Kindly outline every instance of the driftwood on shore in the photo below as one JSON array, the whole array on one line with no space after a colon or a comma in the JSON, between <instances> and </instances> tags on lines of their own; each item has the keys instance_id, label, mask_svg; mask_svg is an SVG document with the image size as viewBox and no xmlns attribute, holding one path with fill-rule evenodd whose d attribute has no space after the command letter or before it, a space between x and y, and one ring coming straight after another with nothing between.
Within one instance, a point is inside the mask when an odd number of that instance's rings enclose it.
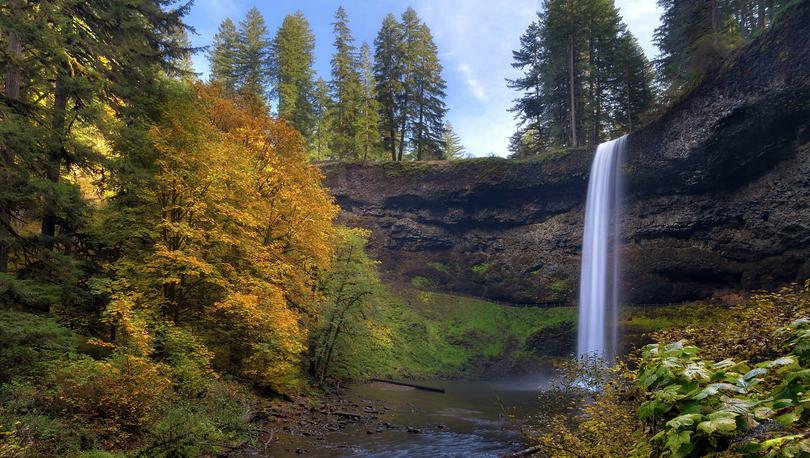
<instances>
[{"instance_id":1,"label":"driftwood on shore","mask_svg":"<svg viewBox=\"0 0 810 458\"><path fill-rule=\"evenodd\" d=\"M440 393L445 393L445 389L443 388L432 387L404 382L395 381L386 379L375 378L371 378L370 381L396 385L410 387L421 390Z\"/></svg>"},{"instance_id":2,"label":"driftwood on shore","mask_svg":"<svg viewBox=\"0 0 810 458\"><path fill-rule=\"evenodd\" d=\"M542 446L535 446L506 455L502 458L520 458L527 457L533 455L542 450Z\"/></svg>"}]
</instances>

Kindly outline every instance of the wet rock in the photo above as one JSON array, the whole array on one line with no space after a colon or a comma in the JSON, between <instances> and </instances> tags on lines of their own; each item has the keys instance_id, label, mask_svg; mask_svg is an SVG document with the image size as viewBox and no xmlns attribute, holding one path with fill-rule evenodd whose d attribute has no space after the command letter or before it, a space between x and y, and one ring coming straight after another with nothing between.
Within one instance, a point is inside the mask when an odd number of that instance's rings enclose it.
<instances>
[{"instance_id":1,"label":"wet rock","mask_svg":"<svg viewBox=\"0 0 810 458\"><path fill-rule=\"evenodd\" d=\"M742 49L733 64L699 86L660 119L634 132L628 142L627 163L623 166L628 192L623 215L626 300L633 303L665 303L707 298L718 289L768 289L810 274L810 117L810 47L796 36L810 36L810 3L804 2L773 30ZM331 163L322 165L327 185L341 207L340 222L372 230L369 251L382 262L382 274L389 280L407 284L418 276L434 280L433 288L527 305L575 304L578 285L583 213L592 151L576 150L557 158L521 161L487 158L466 161L368 164Z\"/></svg>"}]
</instances>

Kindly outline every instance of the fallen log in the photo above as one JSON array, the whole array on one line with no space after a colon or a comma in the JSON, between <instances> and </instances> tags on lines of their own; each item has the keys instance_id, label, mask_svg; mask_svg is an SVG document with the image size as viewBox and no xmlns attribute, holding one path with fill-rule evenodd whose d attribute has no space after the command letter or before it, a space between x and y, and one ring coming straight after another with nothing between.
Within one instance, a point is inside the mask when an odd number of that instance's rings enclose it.
<instances>
[{"instance_id":1,"label":"fallen log","mask_svg":"<svg viewBox=\"0 0 810 458\"><path fill-rule=\"evenodd\" d=\"M534 446L523 450L509 454L503 456L502 458L521 458L530 456L540 451L544 448L541 446Z\"/></svg>"},{"instance_id":2,"label":"fallen log","mask_svg":"<svg viewBox=\"0 0 810 458\"><path fill-rule=\"evenodd\" d=\"M364 417L363 416L359 414L348 412L339 411L335 411L330 413L333 415L340 416L342 417L349 418L356 420L360 420Z\"/></svg>"},{"instance_id":3,"label":"fallen log","mask_svg":"<svg viewBox=\"0 0 810 458\"><path fill-rule=\"evenodd\" d=\"M396 385L410 387L421 390L440 393L445 393L445 389L443 388L432 387L404 382L395 381L391 380L376 378L371 378L370 381Z\"/></svg>"}]
</instances>

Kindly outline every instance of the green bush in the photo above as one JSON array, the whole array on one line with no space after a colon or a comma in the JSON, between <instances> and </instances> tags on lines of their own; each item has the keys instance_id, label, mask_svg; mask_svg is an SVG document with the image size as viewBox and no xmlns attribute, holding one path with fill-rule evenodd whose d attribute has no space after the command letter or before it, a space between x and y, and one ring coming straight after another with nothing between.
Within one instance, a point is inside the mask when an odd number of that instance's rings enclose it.
<instances>
[{"instance_id":1,"label":"green bush","mask_svg":"<svg viewBox=\"0 0 810 458\"><path fill-rule=\"evenodd\" d=\"M80 339L76 334L58 323L55 319L28 313L0 310L0 379L0 383L7 382L16 377L33 375L43 370L43 363L52 360L65 357L75 352Z\"/></svg>"}]
</instances>

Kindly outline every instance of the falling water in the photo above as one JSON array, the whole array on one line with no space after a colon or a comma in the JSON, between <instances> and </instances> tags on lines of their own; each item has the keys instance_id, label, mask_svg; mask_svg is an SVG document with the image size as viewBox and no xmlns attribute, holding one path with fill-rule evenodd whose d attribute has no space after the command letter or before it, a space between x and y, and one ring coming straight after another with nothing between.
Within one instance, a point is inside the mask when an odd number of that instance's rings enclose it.
<instances>
[{"instance_id":1,"label":"falling water","mask_svg":"<svg viewBox=\"0 0 810 458\"><path fill-rule=\"evenodd\" d=\"M616 357L618 344L617 331L619 292L619 252L617 248L620 237L620 205L621 199L620 166L625 144L626 136L599 145L592 165L587 196L583 242L580 288L578 340L578 355L597 354L608 361Z\"/></svg>"}]
</instances>

